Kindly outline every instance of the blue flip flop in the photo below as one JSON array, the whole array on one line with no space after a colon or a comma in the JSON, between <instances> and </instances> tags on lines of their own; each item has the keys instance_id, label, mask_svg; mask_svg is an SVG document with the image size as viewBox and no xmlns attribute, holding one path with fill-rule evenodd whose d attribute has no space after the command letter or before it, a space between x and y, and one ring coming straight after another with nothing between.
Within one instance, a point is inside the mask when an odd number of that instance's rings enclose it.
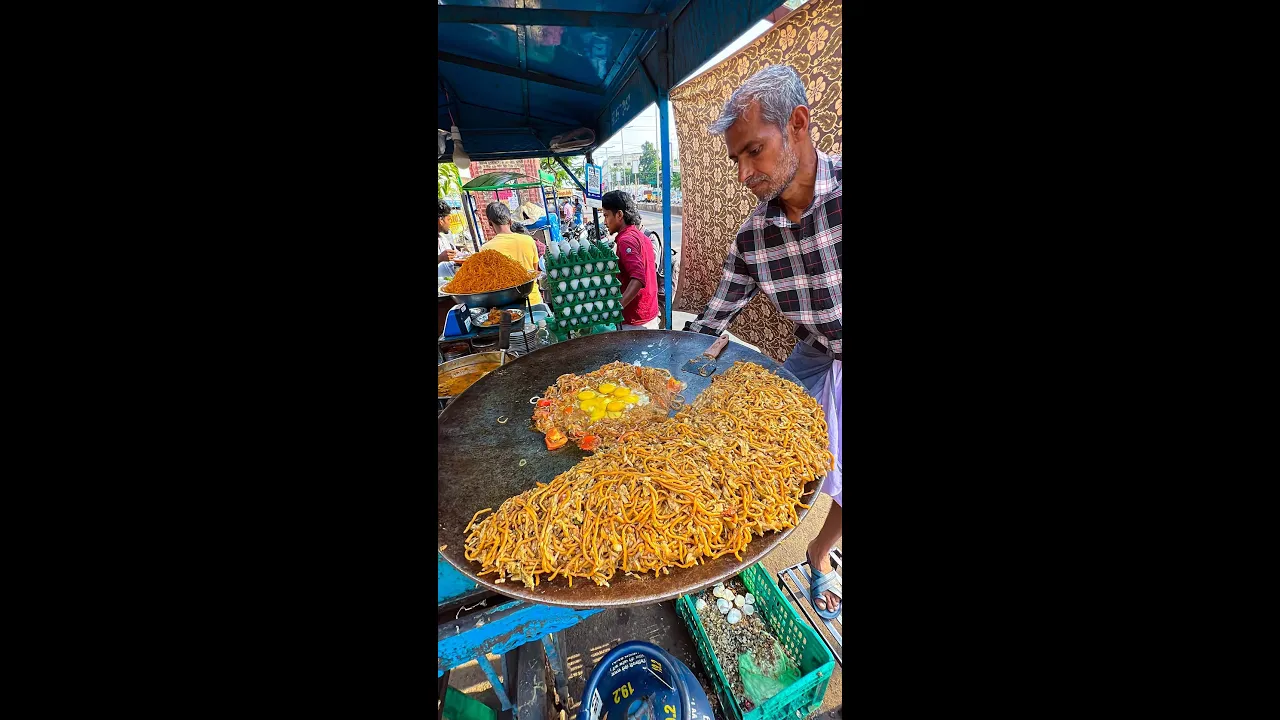
<instances>
[{"instance_id":1,"label":"blue flip flop","mask_svg":"<svg viewBox=\"0 0 1280 720\"><path fill-rule=\"evenodd\" d=\"M812 561L806 553L806 558L809 562L810 573L808 578L810 582L809 597L812 607L820 617L826 620L834 620L842 614L842 597L841 588L835 586L841 583L841 579L836 569L826 573L820 573L813 565ZM831 603L824 598L828 605L828 610L823 610L816 604L816 600L828 591L839 599L834 608L830 607Z\"/></svg>"}]
</instances>

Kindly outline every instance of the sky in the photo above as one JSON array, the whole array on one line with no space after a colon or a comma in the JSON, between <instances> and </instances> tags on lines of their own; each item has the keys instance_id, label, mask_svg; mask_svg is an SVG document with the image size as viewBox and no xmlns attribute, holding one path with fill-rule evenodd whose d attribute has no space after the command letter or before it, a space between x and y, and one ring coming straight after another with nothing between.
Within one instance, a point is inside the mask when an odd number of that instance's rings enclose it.
<instances>
[{"instance_id":1,"label":"sky","mask_svg":"<svg viewBox=\"0 0 1280 720\"><path fill-rule=\"evenodd\" d=\"M637 154L646 140L657 146L661 143L656 133L659 123L657 104L651 104L646 108L611 138L594 151L593 157L597 163L605 165L611 155L616 156L624 152ZM773 27L772 23L762 20L684 79L682 83L706 71L734 53ZM674 114L669 117L670 139L675 157L680 156Z\"/></svg>"}]
</instances>

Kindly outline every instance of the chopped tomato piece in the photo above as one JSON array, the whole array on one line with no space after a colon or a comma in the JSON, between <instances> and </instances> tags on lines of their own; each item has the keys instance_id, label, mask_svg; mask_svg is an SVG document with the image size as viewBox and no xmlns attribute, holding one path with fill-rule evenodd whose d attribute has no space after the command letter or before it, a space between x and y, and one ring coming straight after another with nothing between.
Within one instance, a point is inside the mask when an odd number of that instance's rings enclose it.
<instances>
[{"instance_id":1,"label":"chopped tomato piece","mask_svg":"<svg viewBox=\"0 0 1280 720\"><path fill-rule=\"evenodd\" d=\"M544 407L548 407L552 405L552 401L548 399L543 399L538 401L537 406L541 408Z\"/></svg>"},{"instance_id":2,"label":"chopped tomato piece","mask_svg":"<svg viewBox=\"0 0 1280 720\"><path fill-rule=\"evenodd\" d=\"M553 428L546 434L545 443L549 450L554 450L563 446L567 443L568 439L558 428Z\"/></svg>"},{"instance_id":3,"label":"chopped tomato piece","mask_svg":"<svg viewBox=\"0 0 1280 720\"><path fill-rule=\"evenodd\" d=\"M600 445L600 437L595 435L588 434L583 437L579 444L580 448L587 451L593 451Z\"/></svg>"}]
</instances>

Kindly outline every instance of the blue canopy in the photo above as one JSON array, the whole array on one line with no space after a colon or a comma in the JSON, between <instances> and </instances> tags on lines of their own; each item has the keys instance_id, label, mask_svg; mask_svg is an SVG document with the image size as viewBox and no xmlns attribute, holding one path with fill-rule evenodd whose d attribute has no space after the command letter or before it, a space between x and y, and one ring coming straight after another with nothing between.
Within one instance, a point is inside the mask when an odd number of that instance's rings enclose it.
<instances>
[{"instance_id":1,"label":"blue canopy","mask_svg":"<svg viewBox=\"0 0 1280 720\"><path fill-rule=\"evenodd\" d=\"M594 131L596 145L604 142L650 104L781 4L781 0L438 0L438 128L447 131L458 125L467 154L475 160L547 157L552 137L584 126ZM454 151L450 139L440 160L448 161ZM565 153L578 156L592 147Z\"/></svg>"}]
</instances>

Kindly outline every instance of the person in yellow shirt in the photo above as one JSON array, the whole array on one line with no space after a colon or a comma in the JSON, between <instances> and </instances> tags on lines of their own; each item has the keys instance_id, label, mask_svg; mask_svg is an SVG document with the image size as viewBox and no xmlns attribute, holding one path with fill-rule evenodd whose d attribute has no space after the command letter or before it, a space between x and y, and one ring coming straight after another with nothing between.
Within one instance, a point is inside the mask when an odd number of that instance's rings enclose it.
<instances>
[{"instance_id":1,"label":"person in yellow shirt","mask_svg":"<svg viewBox=\"0 0 1280 720\"><path fill-rule=\"evenodd\" d=\"M533 237L524 234L514 233L511 228L512 219L509 207L501 202L491 202L486 208L486 216L496 231L496 235L484 244L482 249L498 251L510 258L526 270L533 271L539 270L539 256ZM529 295L529 304L534 305L541 303L541 296L536 282Z\"/></svg>"}]
</instances>

